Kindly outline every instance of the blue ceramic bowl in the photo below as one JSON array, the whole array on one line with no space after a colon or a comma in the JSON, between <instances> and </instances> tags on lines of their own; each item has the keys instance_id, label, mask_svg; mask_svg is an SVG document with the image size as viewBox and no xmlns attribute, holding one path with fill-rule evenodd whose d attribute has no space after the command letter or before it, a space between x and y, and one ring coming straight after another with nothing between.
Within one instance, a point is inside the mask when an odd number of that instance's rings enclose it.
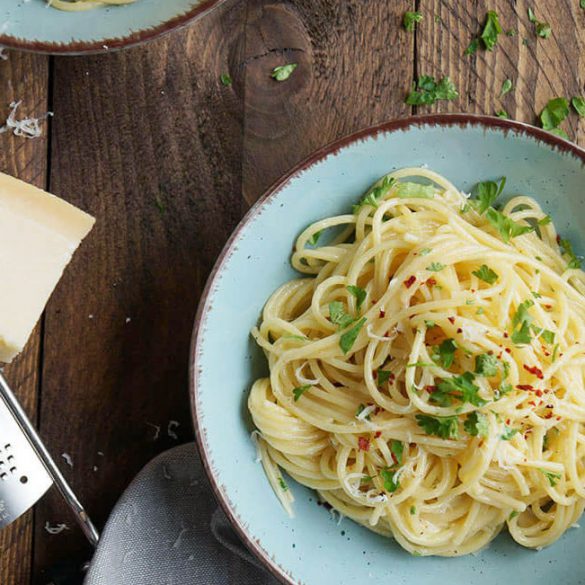
<instances>
[{"instance_id":1,"label":"blue ceramic bowl","mask_svg":"<svg viewBox=\"0 0 585 585\"><path fill-rule=\"evenodd\" d=\"M267 371L264 357L248 333L258 319L265 301L278 286L295 275L289 264L292 243L302 229L317 219L346 212L365 189L384 173L407 166L427 165L467 191L478 181L507 176L506 193L522 193L535 197L550 214L563 234L573 239L582 253L585 228L585 151L533 127L488 117L444 115L406 119L363 131L316 152L282 179L250 210L226 246L210 278L199 309L193 341L191 378L193 411L200 450L216 495L243 540L282 582L311 585L404 584L495 585L509 583L513 577L515 585L585 583L585 528L570 531L553 546L539 552L520 547L503 533L487 549L474 556L458 558L412 557L396 544L346 519L339 525L325 508L317 506L314 492L288 480L295 497L295 519L289 519L274 496L260 464L255 463L255 449L250 439L251 424L246 402L252 381Z\"/></svg>"},{"instance_id":2,"label":"blue ceramic bowl","mask_svg":"<svg viewBox=\"0 0 585 585\"><path fill-rule=\"evenodd\" d=\"M224 0L140 0L128 5L103 7L81 12L65 12L47 7L46 0L0 0L0 45L18 49L57 54L75 54L99 52L135 45L170 31L200 16Z\"/></svg>"}]
</instances>

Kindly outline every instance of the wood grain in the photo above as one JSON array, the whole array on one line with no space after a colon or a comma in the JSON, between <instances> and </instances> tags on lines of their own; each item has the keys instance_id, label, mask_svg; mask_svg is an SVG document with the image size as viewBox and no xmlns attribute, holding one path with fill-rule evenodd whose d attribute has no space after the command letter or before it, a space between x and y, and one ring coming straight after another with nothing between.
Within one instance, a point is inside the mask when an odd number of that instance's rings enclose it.
<instances>
[{"instance_id":1,"label":"wood grain","mask_svg":"<svg viewBox=\"0 0 585 585\"><path fill-rule=\"evenodd\" d=\"M330 0L295 0L291 2L276 2L268 0L250 0L246 27L245 126L243 162L243 189L245 206L252 204L267 187L295 164L323 145L360 128L408 114L410 110L404 103L404 95L412 78L412 58L415 37L400 27L403 11L412 6L410 2L365 2L361 0L338 2ZM272 68L288 62L299 63L298 67L287 81L277 82L271 78Z\"/></svg>"},{"instance_id":2,"label":"wood grain","mask_svg":"<svg viewBox=\"0 0 585 585\"><path fill-rule=\"evenodd\" d=\"M4 121L10 110L8 106L12 101L22 100L18 118L30 116L40 117L48 110L48 58L13 52L8 52L8 60L0 61L0 85L3 89L0 116ZM46 184L48 140L48 124L44 123L43 137L35 140L18 137L9 132L0 134L0 170L43 188ZM0 534L0 584L5 585L22 585L30 581L32 554L33 515L32 510ZM39 379L40 355L40 324L31 337L26 349L11 365L5 368L4 374L32 420L36 421Z\"/></svg>"},{"instance_id":3,"label":"wood grain","mask_svg":"<svg viewBox=\"0 0 585 585\"><path fill-rule=\"evenodd\" d=\"M424 19L417 29L416 62L417 75L426 74L441 77L447 75L454 81L460 92L460 99L452 102L441 102L436 105L420 108L420 112L440 111L493 114L503 109L514 119L538 125L538 116L549 99L561 96L583 95L585 80L585 13L574 0L563 0L534 2L501 0L495 2L479 1L463 3L455 3L443 0L421 3ZM511 33L499 35L497 46L491 52L480 48L474 56L465 56L464 52L472 39L482 32L487 10L496 10L503 30ZM578 142L585 143L585 125L573 111L562 127ZM552 34L547 40L536 36L534 25L528 19L527 7L532 7L537 18L551 24ZM507 78L513 82L514 90L500 98L502 84Z\"/></svg>"},{"instance_id":4,"label":"wood grain","mask_svg":"<svg viewBox=\"0 0 585 585\"><path fill-rule=\"evenodd\" d=\"M40 428L54 454L68 453L75 466L63 470L98 525L105 521L118 497L138 471L154 456L178 443L170 434L175 433L181 443L192 439L187 381L190 336L199 295L217 255L240 216L240 158L242 127L241 103L235 87L223 87L219 76L237 63L245 7L238 3L227 4L187 30L140 48L114 54L76 59L56 59L54 77L55 112L50 189L96 216L96 226L79 251L47 308ZM61 501L56 496L45 499L39 507L35 544L35 583L44 585L53 575L76 571L91 554ZM42 529L44 522L66 522L72 529L52 537Z\"/></svg>"}]
</instances>

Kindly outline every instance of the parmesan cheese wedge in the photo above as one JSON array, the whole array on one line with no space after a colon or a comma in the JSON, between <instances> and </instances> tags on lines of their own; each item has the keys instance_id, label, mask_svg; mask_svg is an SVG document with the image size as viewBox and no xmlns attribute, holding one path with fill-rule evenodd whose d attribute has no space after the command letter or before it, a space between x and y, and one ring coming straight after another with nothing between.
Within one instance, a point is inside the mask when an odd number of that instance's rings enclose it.
<instances>
[{"instance_id":1,"label":"parmesan cheese wedge","mask_svg":"<svg viewBox=\"0 0 585 585\"><path fill-rule=\"evenodd\" d=\"M84 237L88 234L95 222L94 218L62 200L44 191L0 172L0 362L10 363L24 347L50 296L72 256Z\"/></svg>"}]
</instances>

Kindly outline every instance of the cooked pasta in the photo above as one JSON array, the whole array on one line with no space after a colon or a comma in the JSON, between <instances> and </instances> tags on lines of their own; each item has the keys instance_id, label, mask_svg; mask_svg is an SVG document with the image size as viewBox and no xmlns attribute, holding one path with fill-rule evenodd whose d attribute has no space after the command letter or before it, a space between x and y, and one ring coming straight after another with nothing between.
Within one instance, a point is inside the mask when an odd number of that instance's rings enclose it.
<instances>
[{"instance_id":1,"label":"cooked pasta","mask_svg":"<svg viewBox=\"0 0 585 585\"><path fill-rule=\"evenodd\" d=\"M569 242L558 238L554 225L533 198L517 195L498 210L493 206L506 181L478 183L471 199L441 176L427 169L409 168L389 174L376 183L350 213L317 221L299 234L291 263L304 277L285 283L268 300L259 326L251 333L268 358L270 377L256 381L247 402L256 427L259 455L271 484L288 511L292 511L292 498L280 470L317 492L333 509L378 533L392 537L412 555L460 556L484 548L505 526L517 543L536 549L554 542L579 519L585 504L585 276Z\"/></svg>"},{"instance_id":2,"label":"cooked pasta","mask_svg":"<svg viewBox=\"0 0 585 585\"><path fill-rule=\"evenodd\" d=\"M137 0L47 0L48 5L54 8L65 11L83 11L105 6L122 5L129 4L134 2Z\"/></svg>"}]
</instances>

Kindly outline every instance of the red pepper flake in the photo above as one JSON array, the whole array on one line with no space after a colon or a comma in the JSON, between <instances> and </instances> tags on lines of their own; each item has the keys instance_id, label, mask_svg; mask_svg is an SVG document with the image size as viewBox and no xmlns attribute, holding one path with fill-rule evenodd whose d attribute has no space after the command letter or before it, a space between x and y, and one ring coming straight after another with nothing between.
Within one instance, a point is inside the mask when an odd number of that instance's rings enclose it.
<instances>
[{"instance_id":1,"label":"red pepper flake","mask_svg":"<svg viewBox=\"0 0 585 585\"><path fill-rule=\"evenodd\" d=\"M547 304L543 305L545 309L550 310L552 309L552 304Z\"/></svg>"},{"instance_id":2,"label":"red pepper flake","mask_svg":"<svg viewBox=\"0 0 585 585\"><path fill-rule=\"evenodd\" d=\"M509 336L510 335L506 332L503 333L504 338L508 338Z\"/></svg>"},{"instance_id":3,"label":"red pepper flake","mask_svg":"<svg viewBox=\"0 0 585 585\"><path fill-rule=\"evenodd\" d=\"M537 406L536 405L535 401L529 401L528 404L533 406Z\"/></svg>"},{"instance_id":4,"label":"red pepper flake","mask_svg":"<svg viewBox=\"0 0 585 585\"><path fill-rule=\"evenodd\" d=\"M361 435L358 439L358 442L359 450L365 451L369 451L370 445L370 440L365 437L361 437Z\"/></svg>"},{"instance_id":5,"label":"red pepper flake","mask_svg":"<svg viewBox=\"0 0 585 585\"><path fill-rule=\"evenodd\" d=\"M508 419L505 421L507 425L509 425L511 421L509 420L511 419Z\"/></svg>"},{"instance_id":6,"label":"red pepper flake","mask_svg":"<svg viewBox=\"0 0 585 585\"><path fill-rule=\"evenodd\" d=\"M379 414L382 410L382 408L378 406L377 406L374 411L373 413L374 415Z\"/></svg>"},{"instance_id":7,"label":"red pepper flake","mask_svg":"<svg viewBox=\"0 0 585 585\"><path fill-rule=\"evenodd\" d=\"M453 317L448 317L448 321L452 324L454 324L455 320L455 318Z\"/></svg>"},{"instance_id":8,"label":"red pepper flake","mask_svg":"<svg viewBox=\"0 0 585 585\"><path fill-rule=\"evenodd\" d=\"M379 317L382 318L386 317L385 316L385 311L381 309L380 309L379 313Z\"/></svg>"},{"instance_id":9,"label":"red pepper flake","mask_svg":"<svg viewBox=\"0 0 585 585\"><path fill-rule=\"evenodd\" d=\"M459 334L460 333L462 333L462 329L461 328L457 328L456 332Z\"/></svg>"},{"instance_id":10,"label":"red pepper flake","mask_svg":"<svg viewBox=\"0 0 585 585\"><path fill-rule=\"evenodd\" d=\"M501 352L497 355L497 359L500 359L501 361L502 356L502 352Z\"/></svg>"},{"instance_id":11,"label":"red pepper flake","mask_svg":"<svg viewBox=\"0 0 585 585\"><path fill-rule=\"evenodd\" d=\"M382 433L381 431L376 431L374 437L377 438L381 437Z\"/></svg>"},{"instance_id":12,"label":"red pepper flake","mask_svg":"<svg viewBox=\"0 0 585 585\"><path fill-rule=\"evenodd\" d=\"M374 379L377 379L378 375L378 374L377 370L374 370L372 375Z\"/></svg>"},{"instance_id":13,"label":"red pepper flake","mask_svg":"<svg viewBox=\"0 0 585 585\"><path fill-rule=\"evenodd\" d=\"M436 285L437 283L436 279L432 278L428 278L430 279L427 279L426 284L431 287Z\"/></svg>"},{"instance_id":14,"label":"red pepper flake","mask_svg":"<svg viewBox=\"0 0 585 585\"><path fill-rule=\"evenodd\" d=\"M559 244L560 246L561 238L560 234L557 234L556 238L557 244Z\"/></svg>"},{"instance_id":15,"label":"red pepper flake","mask_svg":"<svg viewBox=\"0 0 585 585\"><path fill-rule=\"evenodd\" d=\"M512 352L511 348L505 348L505 351L509 354L513 353Z\"/></svg>"},{"instance_id":16,"label":"red pepper flake","mask_svg":"<svg viewBox=\"0 0 585 585\"><path fill-rule=\"evenodd\" d=\"M438 389L439 388L435 385L428 385L423 388L429 393L433 393L437 391Z\"/></svg>"},{"instance_id":17,"label":"red pepper flake","mask_svg":"<svg viewBox=\"0 0 585 585\"><path fill-rule=\"evenodd\" d=\"M545 415L545 418L548 419L552 418L553 417L553 413L552 411L548 411Z\"/></svg>"},{"instance_id":18,"label":"red pepper flake","mask_svg":"<svg viewBox=\"0 0 585 585\"><path fill-rule=\"evenodd\" d=\"M523 367L526 371L532 374L538 378L538 379L542 379L544 378L542 370L535 366L528 366L524 363Z\"/></svg>"},{"instance_id":19,"label":"red pepper flake","mask_svg":"<svg viewBox=\"0 0 585 585\"><path fill-rule=\"evenodd\" d=\"M404 285L408 288L410 288L416 281L416 277L415 275L411 275L408 279L404 281Z\"/></svg>"},{"instance_id":20,"label":"red pepper flake","mask_svg":"<svg viewBox=\"0 0 585 585\"><path fill-rule=\"evenodd\" d=\"M561 419L560 415L559 417L558 415L556 418L557 421L560 421Z\"/></svg>"},{"instance_id":21,"label":"red pepper flake","mask_svg":"<svg viewBox=\"0 0 585 585\"><path fill-rule=\"evenodd\" d=\"M541 397L543 394L542 390L538 389L536 389L535 392L536 396Z\"/></svg>"},{"instance_id":22,"label":"red pepper flake","mask_svg":"<svg viewBox=\"0 0 585 585\"><path fill-rule=\"evenodd\" d=\"M528 391L534 391L534 387L532 385L528 384L522 384L515 387L518 389Z\"/></svg>"}]
</instances>

